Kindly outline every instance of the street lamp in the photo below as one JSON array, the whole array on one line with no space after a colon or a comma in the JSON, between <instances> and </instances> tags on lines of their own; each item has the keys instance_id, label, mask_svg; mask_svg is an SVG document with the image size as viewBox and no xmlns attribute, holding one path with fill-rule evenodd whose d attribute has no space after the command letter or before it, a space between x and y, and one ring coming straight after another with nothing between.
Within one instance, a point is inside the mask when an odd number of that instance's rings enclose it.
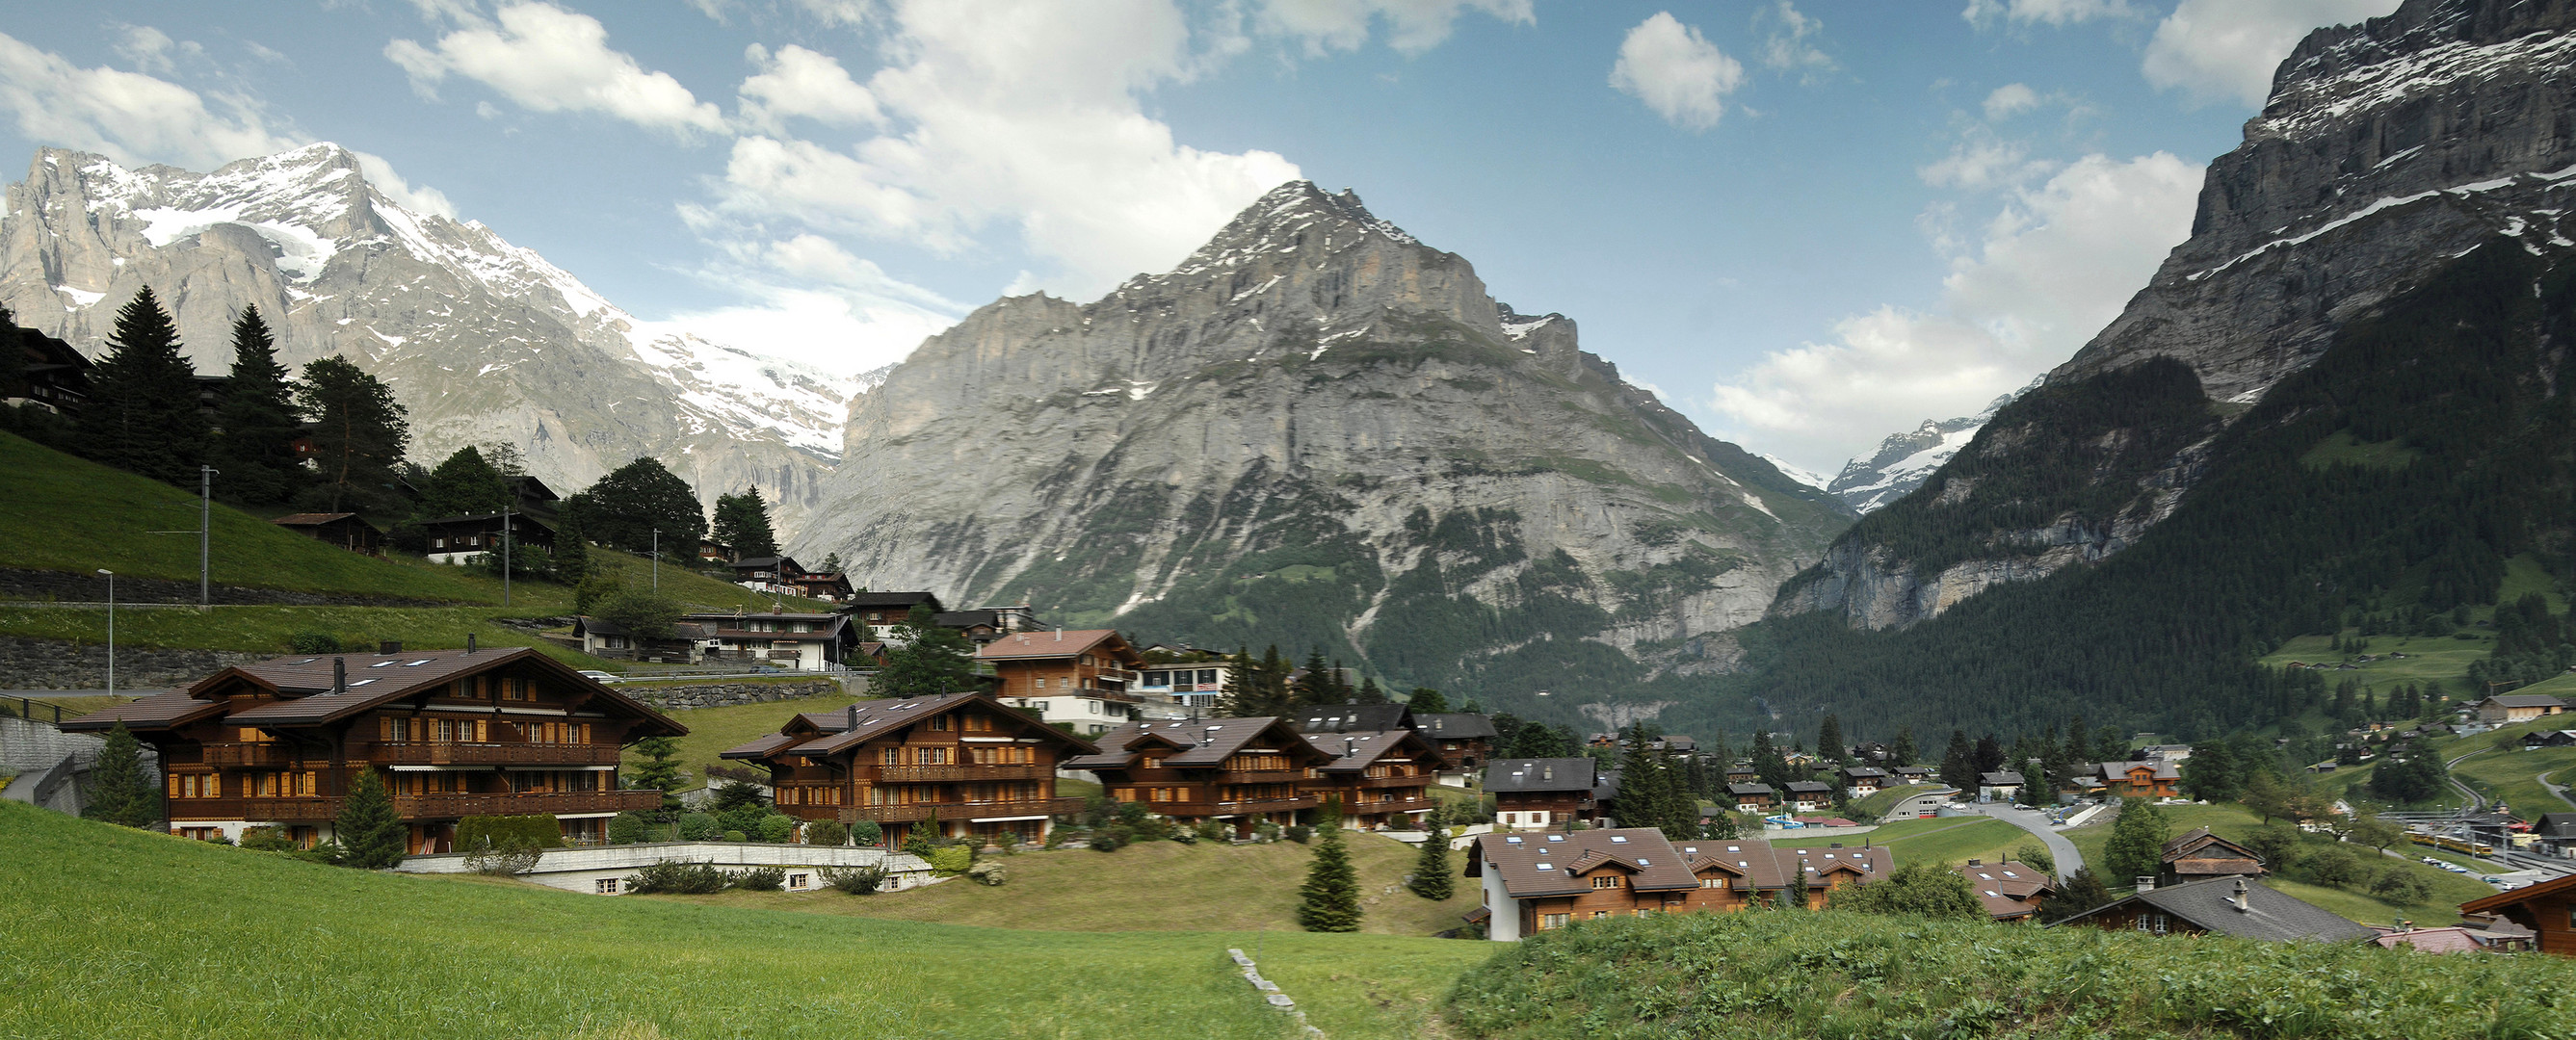
<instances>
[{"instance_id":1,"label":"street lamp","mask_svg":"<svg viewBox=\"0 0 2576 1040\"><path fill-rule=\"evenodd\" d=\"M653 564L652 577L652 586L654 591L658 593L658 571L659 563L658 540L658 528L653 528L652 533L652 560Z\"/></svg>"},{"instance_id":2,"label":"street lamp","mask_svg":"<svg viewBox=\"0 0 2576 1040\"><path fill-rule=\"evenodd\" d=\"M107 675L107 693L112 698L115 691L114 657L115 615L114 571L105 569L99 569L95 572L108 578Z\"/></svg>"}]
</instances>

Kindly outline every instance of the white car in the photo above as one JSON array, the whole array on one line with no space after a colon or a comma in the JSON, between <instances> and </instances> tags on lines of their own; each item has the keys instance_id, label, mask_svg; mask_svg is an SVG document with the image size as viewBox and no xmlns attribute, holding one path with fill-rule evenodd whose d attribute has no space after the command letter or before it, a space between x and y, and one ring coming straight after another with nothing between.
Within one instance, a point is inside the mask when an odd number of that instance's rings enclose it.
<instances>
[{"instance_id":1,"label":"white car","mask_svg":"<svg viewBox=\"0 0 2576 1040\"><path fill-rule=\"evenodd\" d=\"M604 683L612 683L621 681L620 677L613 674L595 670L581 670L578 674L597 682Z\"/></svg>"}]
</instances>

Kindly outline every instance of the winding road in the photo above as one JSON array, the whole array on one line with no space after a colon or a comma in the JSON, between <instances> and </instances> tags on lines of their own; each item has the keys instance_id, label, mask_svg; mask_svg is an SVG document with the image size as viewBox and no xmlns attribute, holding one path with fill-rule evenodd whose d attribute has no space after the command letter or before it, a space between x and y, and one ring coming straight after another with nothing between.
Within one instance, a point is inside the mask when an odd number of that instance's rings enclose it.
<instances>
[{"instance_id":1,"label":"winding road","mask_svg":"<svg viewBox=\"0 0 2576 1040\"><path fill-rule=\"evenodd\" d=\"M2013 824L2038 837L2054 859L2059 879L2063 880L2083 867L2082 855L2071 842L2050 828L2046 816L2038 811L2007 804L1985 803L1969 806L1972 811Z\"/></svg>"}]
</instances>

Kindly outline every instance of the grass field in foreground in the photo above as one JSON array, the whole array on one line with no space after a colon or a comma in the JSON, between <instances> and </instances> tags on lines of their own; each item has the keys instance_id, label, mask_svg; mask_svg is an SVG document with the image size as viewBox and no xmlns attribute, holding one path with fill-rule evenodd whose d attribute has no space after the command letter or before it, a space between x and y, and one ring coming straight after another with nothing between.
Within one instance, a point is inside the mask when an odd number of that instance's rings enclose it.
<instances>
[{"instance_id":1,"label":"grass field in foreground","mask_svg":"<svg viewBox=\"0 0 2576 1040\"><path fill-rule=\"evenodd\" d=\"M1296 891L1312 859L1313 846L1285 841L1244 846L1143 842L1106 853L1077 849L1025 853L1002 859L1011 881L1000 888L955 882L855 899L833 891L812 893L736 893L683 899L715 905L782 908L826 913L963 924L1086 931L1295 931ZM1345 834L1361 884L1365 932L1423 937L1464 925L1463 915L1481 904L1476 878L1457 877L1452 898L1435 904L1400 887L1418 855L1416 848L1376 834ZM1467 853L1457 852L1450 857L1452 873L1462 870Z\"/></svg>"},{"instance_id":2,"label":"grass field in foreground","mask_svg":"<svg viewBox=\"0 0 2576 1040\"><path fill-rule=\"evenodd\" d=\"M0 931L0 1036L38 1040L105 1037L380 1038L531 1037L635 1040L756 1037L1151 1038L1288 1038L1289 1021L1261 1004L1224 956L1227 946L1261 950L1262 965L1334 1040L1425 1036L1423 1014L1463 970L1493 955L1487 943L1378 936L1213 933L1087 934L1001 930L573 894L516 883L357 872L105 826L0 801L0 897L10 908ZM1103 874L1103 885L1150 886L1150 877Z\"/></svg>"}]
</instances>

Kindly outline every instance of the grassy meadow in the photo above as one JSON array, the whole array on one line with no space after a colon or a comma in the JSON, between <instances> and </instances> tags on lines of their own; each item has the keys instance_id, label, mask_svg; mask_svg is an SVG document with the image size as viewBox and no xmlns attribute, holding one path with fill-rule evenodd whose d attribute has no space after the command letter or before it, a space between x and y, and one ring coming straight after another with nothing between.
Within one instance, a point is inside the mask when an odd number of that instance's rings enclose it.
<instances>
[{"instance_id":1,"label":"grassy meadow","mask_svg":"<svg viewBox=\"0 0 2576 1040\"><path fill-rule=\"evenodd\" d=\"M1994 862L2009 857L2021 844L2038 843L2040 839L2012 823L1981 816L1902 820L1860 836L1872 844L1889 848L1900 865L1913 862L1962 863L1971 858Z\"/></svg>"},{"instance_id":2,"label":"grassy meadow","mask_svg":"<svg viewBox=\"0 0 2576 1040\"><path fill-rule=\"evenodd\" d=\"M2400 916L2428 925L2455 922L2460 903L2494 894L2495 889L2471 877L2454 874L2420 863L2421 848L2410 843L2390 848L2401 857L2370 861L2377 851L2363 846L2348 846L2376 867L2394 865L2426 880L2431 894L2422 902L2396 903L2359 892L2277 879L2268 882L2278 889L2357 922L2385 924ZM2178 835L2202 826L2229 840L2240 840L2263 825L2261 819L2239 804L2179 805L2161 806L2171 834ZM2104 820L2063 832L2097 873L2114 823ZM2116 891L2126 891L2127 879L2101 878Z\"/></svg>"}]
</instances>

